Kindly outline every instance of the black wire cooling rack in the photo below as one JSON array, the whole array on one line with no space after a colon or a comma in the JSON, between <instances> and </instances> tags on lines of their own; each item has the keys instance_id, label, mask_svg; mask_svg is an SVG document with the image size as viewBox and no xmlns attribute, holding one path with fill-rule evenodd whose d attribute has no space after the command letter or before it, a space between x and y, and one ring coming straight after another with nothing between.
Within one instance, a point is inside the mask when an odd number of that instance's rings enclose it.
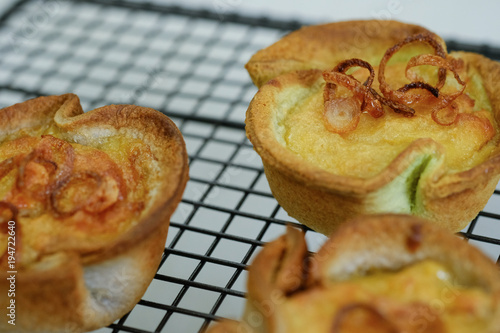
<instances>
[{"instance_id":1,"label":"black wire cooling rack","mask_svg":"<svg viewBox=\"0 0 500 333\"><path fill-rule=\"evenodd\" d=\"M37 96L73 92L79 95L85 110L112 103L128 103L152 107L170 116L183 132L190 159L190 178L182 202L172 218L170 230L160 268L144 297L130 313L111 325L95 332L203 332L212 321L222 317L239 318L244 306L246 267L261 246L284 232L286 223L296 223L279 206L272 196L263 172L260 160L245 137L243 116L255 90L243 67L253 53L275 41L289 31L300 27L299 22L283 22L262 18L252 18L229 14L230 6L215 8L213 12L192 10L158 4L127 1L48 1L13 1L0 18L0 106L4 107ZM500 252L500 191L496 190L484 211L461 233L493 259L498 259ZM449 48L478 52L494 59L500 60L500 50L486 45L471 45L448 41ZM325 237L308 230L306 236L312 251L319 248Z\"/></svg>"}]
</instances>

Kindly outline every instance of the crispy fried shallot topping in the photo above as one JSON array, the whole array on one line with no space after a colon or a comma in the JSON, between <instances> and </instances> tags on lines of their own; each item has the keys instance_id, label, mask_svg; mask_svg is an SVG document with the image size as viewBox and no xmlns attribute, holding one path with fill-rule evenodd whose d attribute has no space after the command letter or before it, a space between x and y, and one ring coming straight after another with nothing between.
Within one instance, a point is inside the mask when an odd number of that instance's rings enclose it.
<instances>
[{"instance_id":1,"label":"crispy fried shallot topping","mask_svg":"<svg viewBox=\"0 0 500 333\"><path fill-rule=\"evenodd\" d=\"M361 303L357 302L347 304L338 310L334 318L330 333L355 333L359 332L386 333L411 333L426 332L441 333L446 332L443 322L439 313L429 305L419 302L413 302L406 304L402 304L385 299L374 299L367 303Z\"/></svg>"},{"instance_id":2,"label":"crispy fried shallot topping","mask_svg":"<svg viewBox=\"0 0 500 333\"><path fill-rule=\"evenodd\" d=\"M338 311L334 319L330 333L374 332L395 333L400 333L399 329L387 318L378 310L374 307L368 304L360 303L353 303L345 306Z\"/></svg>"},{"instance_id":3,"label":"crispy fried shallot topping","mask_svg":"<svg viewBox=\"0 0 500 333\"><path fill-rule=\"evenodd\" d=\"M406 67L406 72L408 73L410 68L422 65L428 65L437 66L443 69L450 70L453 74L457 82L461 85L461 89L454 93L450 94L443 94L439 92L438 100L432 104L432 119L441 125L450 125L456 121L456 117L458 113L457 107L452 109L454 111L451 117L443 118L439 116L439 111L445 108L458 97L463 94L466 86L466 82L462 81L451 62L437 56L424 54L411 58ZM451 122L446 120L450 118Z\"/></svg>"},{"instance_id":4,"label":"crispy fried shallot topping","mask_svg":"<svg viewBox=\"0 0 500 333\"><path fill-rule=\"evenodd\" d=\"M56 213L62 216L74 215L78 210L83 210L88 213L95 214L99 213L110 207L118 200L119 194L118 184L112 177L106 176L102 176L94 172L87 171L73 174L56 188L51 194L51 203L52 207Z\"/></svg>"},{"instance_id":5,"label":"crispy fried shallot topping","mask_svg":"<svg viewBox=\"0 0 500 333\"><path fill-rule=\"evenodd\" d=\"M387 63L393 55L399 51L405 45L417 42L429 44L434 49L436 56L446 61L447 56L446 52L440 43L438 42L428 34L419 34L410 36L387 50L380 63L379 68L378 78L380 85L380 90L385 97L394 101L394 100L404 104L409 104L413 101L412 96L405 94L409 87L415 85L415 82L422 82L416 85L422 84L421 88L426 89L433 87L420 81L420 78L414 74L409 73L407 66L406 77L412 82L395 91L390 86L386 81L385 76L385 70ZM438 74L438 82L435 88L438 92L444 85L446 80L446 71L444 68L440 68ZM433 65L430 62L429 65ZM412 58L410 62L414 59Z\"/></svg>"},{"instance_id":6,"label":"crispy fried shallot topping","mask_svg":"<svg viewBox=\"0 0 500 333\"><path fill-rule=\"evenodd\" d=\"M60 217L68 217L81 210L89 214L98 214L111 207L119 200L121 179L116 179L105 170L100 170L99 173L88 171L75 170L75 151L72 145L51 135L44 135L30 153L18 155L0 162L0 180L17 167L17 176L14 187L8 196L1 201L15 208L20 207L20 214L27 214L26 209L40 206L45 209L50 208ZM4 207L0 204L0 210Z\"/></svg>"},{"instance_id":7,"label":"crispy fried shallot topping","mask_svg":"<svg viewBox=\"0 0 500 333\"><path fill-rule=\"evenodd\" d=\"M106 152L73 145L50 134L38 138L30 137L16 139L5 151L7 155L0 164L0 245L2 248L9 233L12 221L16 221L16 256L22 255L22 244L21 225L25 220L18 221L18 218L38 218L46 213L66 226L79 229L88 226L111 230L130 212L134 212L144 209L143 202L126 202L128 191L126 180L122 171ZM0 249L0 267L4 267L7 263L8 254L5 247ZM138 172L136 178L142 177Z\"/></svg>"},{"instance_id":8,"label":"crispy fried shallot topping","mask_svg":"<svg viewBox=\"0 0 500 333\"><path fill-rule=\"evenodd\" d=\"M379 100L374 95L371 88L375 75L373 68L368 62L358 59L349 59L337 65L333 70L323 72L323 77L326 82L326 86L324 92L324 105L325 109L324 116L327 125L331 131L338 133L345 133L355 129L359 121L361 112L367 112L371 115L376 118L383 115L383 110ZM344 74L348 69L354 67L361 67L367 69L370 73L370 75L363 84L351 75ZM348 89L353 93L352 97L342 98L335 98L338 83Z\"/></svg>"},{"instance_id":9,"label":"crispy fried shallot topping","mask_svg":"<svg viewBox=\"0 0 500 333\"><path fill-rule=\"evenodd\" d=\"M418 34L409 37L387 50L382 59L379 66L378 78L381 95L371 87L375 76L375 71L369 63L360 59L348 59L338 64L334 69L323 72L323 76L326 83L324 90L324 118L327 129L335 133L346 133L355 129L359 122L361 113L365 112L376 118L381 116L385 113L382 105L389 107L396 113L400 113L407 117L412 117L415 113L415 109L410 106L416 103L428 103L432 114L432 120L441 125L451 125L457 121L459 108L452 103L463 94L466 84L459 76L456 67L457 61L448 56L442 45L429 34ZM427 44L434 49L435 54L423 54L412 57L406 66L405 75L411 82L395 90L386 82L385 73L386 66L391 57L404 46L415 42ZM434 86L426 82L411 69L423 65L428 65L438 67L438 73L437 84ZM446 72L451 70L456 81L461 87L457 92L445 94L441 91L447 80ZM354 67L366 68L371 73L363 84L351 75L346 74L347 70ZM351 97L337 97L337 85L341 85L353 93ZM413 90L423 90L428 94L407 93ZM429 100L429 94L434 99Z\"/></svg>"},{"instance_id":10,"label":"crispy fried shallot topping","mask_svg":"<svg viewBox=\"0 0 500 333\"><path fill-rule=\"evenodd\" d=\"M50 183L54 182L55 176L58 166L55 162L44 158L43 156L38 155L33 151L24 157L19 164L19 173L16 182L17 188L22 191L24 189L33 193L43 195L46 190L45 187ZM51 182L50 178L53 178Z\"/></svg>"},{"instance_id":11,"label":"crispy fried shallot topping","mask_svg":"<svg viewBox=\"0 0 500 333\"><path fill-rule=\"evenodd\" d=\"M75 155L74 148L68 143L49 135L44 135L31 152L23 154L19 154L0 163L0 180L15 168L17 173L15 184L8 197L1 199L8 201L20 209L20 215L39 215L49 203L50 193L57 187L59 183L64 182L70 175L73 170L74 160Z\"/></svg>"}]
</instances>

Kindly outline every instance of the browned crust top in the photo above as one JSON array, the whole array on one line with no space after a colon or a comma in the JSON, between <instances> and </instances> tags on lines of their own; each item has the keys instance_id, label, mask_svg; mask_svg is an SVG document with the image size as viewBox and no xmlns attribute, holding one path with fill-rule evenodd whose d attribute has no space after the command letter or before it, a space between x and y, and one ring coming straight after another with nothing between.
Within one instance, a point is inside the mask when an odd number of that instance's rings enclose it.
<instances>
[{"instance_id":1,"label":"browned crust top","mask_svg":"<svg viewBox=\"0 0 500 333\"><path fill-rule=\"evenodd\" d=\"M481 288L491 296L495 312L500 316L500 269L479 250L462 239L422 219L413 216L393 214L380 215L359 216L347 222L331 235L318 252L309 256L306 267L310 272L311 278L305 281L305 287L298 291L297 297L306 298L308 291L319 291L338 282L369 274L373 271L397 271L423 260L431 260L439 263L452 273L453 283L465 288ZM288 290L278 283L278 276L287 274L287 280L294 281L303 277L296 267L304 267L303 261L287 259L287 253L299 260L303 258L304 253L296 250L305 247L305 234L295 228L288 228L286 234L264 246L249 268L247 306L252 311L261 311L266 320L261 324L248 321L255 317L245 317L242 322L226 321L215 325L210 332L237 332L243 328L251 332L250 326L257 331L278 332L286 319L278 309L290 295ZM494 318L491 328L499 328L500 322ZM274 302L274 311L267 311L269 302Z\"/></svg>"},{"instance_id":2,"label":"browned crust top","mask_svg":"<svg viewBox=\"0 0 500 333\"><path fill-rule=\"evenodd\" d=\"M183 138L176 126L168 117L157 111L149 108L132 105L109 105L84 113L80 104L79 98L72 93L58 96L49 96L32 99L0 110L0 140L4 140L10 135L14 135L27 129L40 127L55 123L65 138L69 139L77 137L79 141L92 141L93 133L102 131L140 139L151 149L158 161L160 168L159 173L155 179L160 181L155 193L151 198L151 203L138 222L130 229L120 234L110 242L96 244L96 248L91 252L81 255L81 260L85 263L96 263L118 255L146 238L152 233L168 224L168 220L180 200L188 178L188 159ZM30 274L29 270L19 277L30 279ZM38 279L40 272L32 272ZM51 272L47 272L46 277L50 279Z\"/></svg>"},{"instance_id":3,"label":"browned crust top","mask_svg":"<svg viewBox=\"0 0 500 333\"><path fill-rule=\"evenodd\" d=\"M358 216L339 228L325 243L316 255L320 259L317 265L313 265L316 269L313 274L317 280L326 285L347 279L352 276L363 275L375 269L398 270L413 263L423 260L429 259L440 263L447 267L456 279L457 283L464 286L478 286L493 294L500 302L500 272L497 266L477 248L468 244L466 240L438 227L423 219L414 216L393 214L382 214L369 216Z\"/></svg>"},{"instance_id":4,"label":"browned crust top","mask_svg":"<svg viewBox=\"0 0 500 333\"><path fill-rule=\"evenodd\" d=\"M341 60L352 58L358 58L365 59L367 54L376 55L381 58L386 49L408 36L419 33L427 33L440 40L439 36L420 26L402 23L397 21L359 20L330 23L321 25L307 26L291 33L272 45L259 51L251 57L246 67L253 81L258 88L269 80L279 75L296 70L316 68L324 69L333 67Z\"/></svg>"}]
</instances>

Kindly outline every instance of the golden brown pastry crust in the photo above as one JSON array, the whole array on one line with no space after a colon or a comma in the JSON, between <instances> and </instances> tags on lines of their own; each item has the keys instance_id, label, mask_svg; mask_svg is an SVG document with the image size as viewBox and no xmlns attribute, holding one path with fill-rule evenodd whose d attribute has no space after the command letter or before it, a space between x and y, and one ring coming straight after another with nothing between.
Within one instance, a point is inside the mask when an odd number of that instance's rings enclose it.
<instances>
[{"instance_id":1,"label":"golden brown pastry crust","mask_svg":"<svg viewBox=\"0 0 500 333\"><path fill-rule=\"evenodd\" d=\"M378 203L384 192L398 176L424 156L434 156L437 164L427 168L425 177L420 178L418 198L421 206L414 214L425 218L451 231L458 231L465 227L486 204L500 178L500 148L498 144L487 160L469 170L449 174L439 161L443 154L442 148L431 139L419 139L413 142L392 161L388 161L388 166L375 176L367 178L360 178L337 175L310 164L290 151L277 139L275 129L277 121L275 112L279 109L278 98L286 89L296 87L317 87L322 81L322 69L311 69L284 74L274 78L262 85L249 106L246 118L246 132L255 149L262 159L265 172L273 194L283 208L293 217L315 230L328 235L349 217L359 214L367 214L389 212L401 213L403 211L381 209ZM475 67L481 76L490 101L496 123L500 123L500 98L496 92L500 91L500 82L494 78L500 76L500 64L477 54L459 52L460 57L470 66ZM335 48L329 44L341 44L350 28L355 29L372 24L370 21L352 22L344 22L325 26L309 27L307 31L315 31L327 41L325 48ZM382 29L378 38L370 46L380 42L382 55L387 45L408 32L418 30L415 26L407 26L401 23L389 22L387 30ZM273 50L280 45L307 43L303 36L303 31L298 30L269 48ZM278 59L279 52L266 50L257 57L269 56ZM293 69L285 66L279 68L280 73ZM275 75L272 70L261 75ZM312 60L308 65L312 67L316 64ZM341 32L334 33L338 27ZM402 32L394 37L396 31ZM396 27L407 27L400 30ZM289 53L285 52L284 59Z\"/></svg>"},{"instance_id":2,"label":"golden brown pastry crust","mask_svg":"<svg viewBox=\"0 0 500 333\"><path fill-rule=\"evenodd\" d=\"M38 130L52 126L57 128L59 136L65 140L91 146L100 139L115 136L138 139L150 148L160 167L157 175L149 179L147 185L151 191L144 209L128 229L121 231L106 241L99 240L92 246L84 246L81 251L77 250L46 253L37 261L19 269L16 275L16 326L9 325L5 319L0 322L0 331L19 332L82 332L96 329L109 324L129 311L141 298L156 272L165 243L170 217L180 200L188 178L188 164L184 141L178 129L168 117L152 109L130 105L110 105L84 113L76 95L68 94L59 96L40 97L0 110L0 143L20 136L36 134ZM7 290L7 273L3 270L0 274L1 290ZM9 301L5 295L1 298L0 306L5 309Z\"/></svg>"},{"instance_id":3,"label":"golden brown pastry crust","mask_svg":"<svg viewBox=\"0 0 500 333\"><path fill-rule=\"evenodd\" d=\"M245 66L254 84L259 87L271 79L282 74L297 70L318 68L323 69L332 68L340 61L351 58L358 58L366 60L367 54L379 53L376 61L380 60L386 49L408 36L419 33L428 33L441 41L439 37L423 27L389 20L385 21L370 20L372 21L362 21L346 21L313 26L307 26L291 33L282 39L270 46L257 52L248 62Z\"/></svg>"},{"instance_id":4,"label":"golden brown pastry crust","mask_svg":"<svg viewBox=\"0 0 500 333\"><path fill-rule=\"evenodd\" d=\"M314 307L314 295L323 292L327 287L376 270L397 271L421 261L431 260L443 265L458 280L454 281L462 286L480 288L490 295L496 312L487 332L497 332L500 328L500 273L497 266L480 251L463 240L423 220L412 216L387 214L389 215L360 216L343 225L338 231L331 236L317 253L308 256L307 252L296 250L304 248L305 241L299 230L288 228L287 234L265 245L250 266L247 285L248 289L246 310L241 322L225 320L211 328L210 333L251 332L285 332L287 327L294 318L287 318L282 308L291 297L300 297L304 307ZM276 277L286 275L288 281L294 282L295 288L284 287ZM282 260L288 256L292 256L294 260ZM333 318L329 317L325 321L333 322Z\"/></svg>"}]
</instances>

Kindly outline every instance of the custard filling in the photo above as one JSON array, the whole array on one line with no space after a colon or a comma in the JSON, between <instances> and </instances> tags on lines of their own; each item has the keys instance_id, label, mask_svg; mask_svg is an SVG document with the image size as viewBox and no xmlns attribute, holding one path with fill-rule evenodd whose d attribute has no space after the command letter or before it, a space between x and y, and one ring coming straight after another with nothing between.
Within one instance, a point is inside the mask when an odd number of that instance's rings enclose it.
<instances>
[{"instance_id":1,"label":"custard filling","mask_svg":"<svg viewBox=\"0 0 500 333\"><path fill-rule=\"evenodd\" d=\"M383 106L384 112L382 116L375 118L367 112L362 112L356 127L344 133L335 133L330 130L324 116L324 94L325 84L322 79L311 87L295 86L287 88L276 101L278 106L275 117L274 130L279 142L306 161L334 174L364 178L372 177L379 173L415 140L422 138L432 139L442 147L441 151L434 154L443 154L444 163L450 172L460 172L478 165L489 157L497 145L499 138L498 126L492 114L491 105L486 93L481 77L473 67L465 65L460 72L460 77L466 84L462 96L456 99L459 115L453 123L444 125L436 122L428 105L416 106L414 115L409 117ZM404 75L406 64L401 56L390 61L385 70L385 76L391 81L391 85L398 87L408 81ZM337 87L336 97L340 104L349 97L350 92L342 87ZM350 74L362 83L366 77L366 71L358 70ZM461 88L451 78L449 83L444 87L443 91ZM418 75L431 77L432 72L427 68L422 68ZM380 93L378 82L376 75L372 88ZM454 58L459 59L460 54L453 54Z\"/></svg>"},{"instance_id":2,"label":"custard filling","mask_svg":"<svg viewBox=\"0 0 500 333\"><path fill-rule=\"evenodd\" d=\"M5 227L11 221L15 221L15 257L18 267L22 267L38 260L44 255L61 251L91 251L96 245L111 241L125 231L130 229L147 206L148 200L154 187L155 171L158 166L154 155L148 146L141 140L118 135L100 138L90 145L84 145L62 139L63 135L49 128L0 143L0 236L0 266L7 264L9 233Z\"/></svg>"},{"instance_id":3,"label":"custard filling","mask_svg":"<svg viewBox=\"0 0 500 333\"><path fill-rule=\"evenodd\" d=\"M283 309L283 315L289 320L285 332L362 332L369 328L375 332L487 332L494 319L494 306L492 298L487 291L478 287L461 285L445 266L432 260L425 260L395 272L381 271L335 283L325 287L318 287L303 293L298 293L286 299Z\"/></svg>"}]
</instances>

